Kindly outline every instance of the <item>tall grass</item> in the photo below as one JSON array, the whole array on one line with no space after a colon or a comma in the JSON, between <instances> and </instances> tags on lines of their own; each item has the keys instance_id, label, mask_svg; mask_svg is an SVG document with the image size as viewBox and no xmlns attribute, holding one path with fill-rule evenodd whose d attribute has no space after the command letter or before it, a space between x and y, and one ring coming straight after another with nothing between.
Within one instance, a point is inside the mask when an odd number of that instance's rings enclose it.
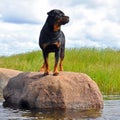
<instances>
[{"instance_id":1,"label":"tall grass","mask_svg":"<svg viewBox=\"0 0 120 120\"><path fill-rule=\"evenodd\" d=\"M98 85L103 94L115 94L119 95L120 93L120 86L119 88L120 82L120 51L117 51L109 49L102 49L86 48L83 48L79 49L67 49L66 51L66 55L64 61L64 70L67 71L79 72L88 74ZM0 67L15 69L25 71L38 71L43 62L43 59L41 51L34 51L28 53L10 56L8 57L0 57ZM50 54L49 58L49 62L51 66L51 70L53 70L54 58L54 54Z\"/></svg>"}]
</instances>

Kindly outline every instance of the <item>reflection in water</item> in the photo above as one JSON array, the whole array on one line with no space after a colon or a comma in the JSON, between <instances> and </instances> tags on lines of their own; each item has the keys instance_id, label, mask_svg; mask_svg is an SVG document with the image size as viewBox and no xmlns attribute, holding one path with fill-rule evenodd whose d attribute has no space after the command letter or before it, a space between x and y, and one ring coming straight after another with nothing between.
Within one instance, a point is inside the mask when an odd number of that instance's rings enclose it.
<instances>
[{"instance_id":1,"label":"reflection in water","mask_svg":"<svg viewBox=\"0 0 120 120\"><path fill-rule=\"evenodd\" d=\"M49 120L58 119L62 119L60 120L69 119L81 119L79 118L85 119L90 118L92 119L97 118L101 116L101 112L99 111L92 111L94 110L89 111L85 111L69 110L64 110L66 111L60 110L41 110L43 111L37 110L28 110L16 109L5 107L5 109L2 105L2 102L0 105L0 117L3 118L17 120L15 119L23 120L27 120L25 119L32 120L37 120L46 119L44 120L49 119Z\"/></svg>"},{"instance_id":2,"label":"reflection in water","mask_svg":"<svg viewBox=\"0 0 120 120\"><path fill-rule=\"evenodd\" d=\"M0 101L0 120L57 120L55 119L62 120L120 120L120 99L116 100L116 99L113 100L104 100L104 109L98 112L99 111L69 111L71 110L61 111L56 110L48 111L43 110L41 111L35 110L29 111L31 110L27 110L15 109L6 107L4 108L2 104L4 102Z\"/></svg>"},{"instance_id":3,"label":"reflection in water","mask_svg":"<svg viewBox=\"0 0 120 120\"><path fill-rule=\"evenodd\" d=\"M29 116L33 117L34 116L36 118L40 118L38 119L36 120L39 120L41 118L43 119L47 119L51 120L56 119L61 119L62 120L66 118L67 119L75 119L84 118L82 119L87 118L95 118L100 117L100 112L94 111L60 111L56 110L58 111L46 111L42 112L44 111L40 112L36 111L23 114L23 116L27 117L31 117Z\"/></svg>"}]
</instances>

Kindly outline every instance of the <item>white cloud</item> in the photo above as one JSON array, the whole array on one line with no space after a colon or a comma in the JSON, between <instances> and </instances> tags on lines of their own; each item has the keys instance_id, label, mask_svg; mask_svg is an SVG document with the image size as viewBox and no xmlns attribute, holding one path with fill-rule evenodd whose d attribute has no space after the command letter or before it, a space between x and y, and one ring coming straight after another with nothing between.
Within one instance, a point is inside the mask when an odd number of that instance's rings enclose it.
<instances>
[{"instance_id":1,"label":"white cloud","mask_svg":"<svg viewBox=\"0 0 120 120\"><path fill-rule=\"evenodd\" d=\"M0 55L8 55L13 54L39 49L38 42L39 34L40 30L44 23L46 19L47 15L46 13L50 10L55 8L60 9L64 11L66 15L70 16L70 23L62 27L63 32L64 31L66 38L66 46L69 47L85 47L83 46L92 47L108 47L120 49L120 1L118 0L65 0L67 1L59 0L55 0L49 1L51 0L45 0L41 2L40 0L22 0L18 2L18 0L5 0L0 3Z\"/></svg>"},{"instance_id":2,"label":"white cloud","mask_svg":"<svg viewBox=\"0 0 120 120\"><path fill-rule=\"evenodd\" d=\"M101 0L100 3L95 3L99 5L98 9L96 6L96 8L86 7L88 5L78 5L73 7L69 10L73 12L71 13L72 17L71 24L69 28L73 28L69 31L72 33L67 36L71 37L70 40L74 39L75 40L76 38L76 42L73 43L76 45L77 48L77 45L82 46L82 42L84 41L84 45L86 46L101 47L108 47L120 49L120 45L118 41L119 41L120 37L120 25L119 21L120 17L116 15L117 13L118 8L116 8L117 2L120 2L118 1L111 2L109 1L105 2ZM76 44L77 40L81 41L83 41ZM87 40L88 38L91 42L89 42ZM72 16L75 15L74 17ZM94 42L91 41L96 41ZM115 4L112 4L113 3ZM93 44L90 44L91 43Z\"/></svg>"},{"instance_id":3,"label":"white cloud","mask_svg":"<svg viewBox=\"0 0 120 120\"><path fill-rule=\"evenodd\" d=\"M38 43L39 35L39 26L37 25L21 24L22 25L10 23L0 23L1 28L0 39L0 47L1 55L9 55L14 53L15 54L20 53L26 51L30 51L35 49L39 49Z\"/></svg>"},{"instance_id":4,"label":"white cloud","mask_svg":"<svg viewBox=\"0 0 120 120\"><path fill-rule=\"evenodd\" d=\"M48 4L48 0L45 0L41 2L40 0L20 0L22 1L14 0L5 0L0 3L0 12L2 15L2 17L3 21L17 23L40 23L43 19L44 18L46 17L46 11L49 9Z\"/></svg>"}]
</instances>

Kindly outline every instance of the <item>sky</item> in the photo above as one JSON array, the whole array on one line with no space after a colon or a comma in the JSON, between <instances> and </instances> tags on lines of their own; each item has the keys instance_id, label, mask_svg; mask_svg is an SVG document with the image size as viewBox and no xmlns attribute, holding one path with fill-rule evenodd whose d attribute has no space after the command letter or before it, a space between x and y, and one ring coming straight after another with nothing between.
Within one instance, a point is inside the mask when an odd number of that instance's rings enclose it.
<instances>
[{"instance_id":1,"label":"sky","mask_svg":"<svg viewBox=\"0 0 120 120\"><path fill-rule=\"evenodd\" d=\"M120 50L120 0L56 0L42 0L44 1L38 0L0 0L0 56L6 56L20 53L24 53L30 51L36 50L40 50L38 43L40 31L46 20L47 16L47 12L48 12L53 9L59 9L63 11L66 15L70 17L70 22L67 24L61 27L61 28L65 35L66 39L66 48L75 48L88 47L105 48L109 48L116 49Z\"/></svg>"}]
</instances>

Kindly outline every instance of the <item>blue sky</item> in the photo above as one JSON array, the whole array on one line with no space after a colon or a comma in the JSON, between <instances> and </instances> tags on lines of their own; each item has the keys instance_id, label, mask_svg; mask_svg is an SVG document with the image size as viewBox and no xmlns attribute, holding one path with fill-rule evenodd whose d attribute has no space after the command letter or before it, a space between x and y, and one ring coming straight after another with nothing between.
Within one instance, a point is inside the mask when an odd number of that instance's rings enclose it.
<instances>
[{"instance_id":1,"label":"blue sky","mask_svg":"<svg viewBox=\"0 0 120 120\"><path fill-rule=\"evenodd\" d=\"M88 47L107 48L107 47L115 49L120 49L120 0L65 0L46 0L42 1L38 0L0 0L0 56L5 55L9 55L27 52L27 51L38 50L40 49L38 44L39 34L42 27L46 19L47 15L46 13L52 9L59 9L63 11L66 15L70 16L70 22L64 26L62 26L62 30L64 31L66 38L66 46L67 48L74 47Z\"/></svg>"}]
</instances>

